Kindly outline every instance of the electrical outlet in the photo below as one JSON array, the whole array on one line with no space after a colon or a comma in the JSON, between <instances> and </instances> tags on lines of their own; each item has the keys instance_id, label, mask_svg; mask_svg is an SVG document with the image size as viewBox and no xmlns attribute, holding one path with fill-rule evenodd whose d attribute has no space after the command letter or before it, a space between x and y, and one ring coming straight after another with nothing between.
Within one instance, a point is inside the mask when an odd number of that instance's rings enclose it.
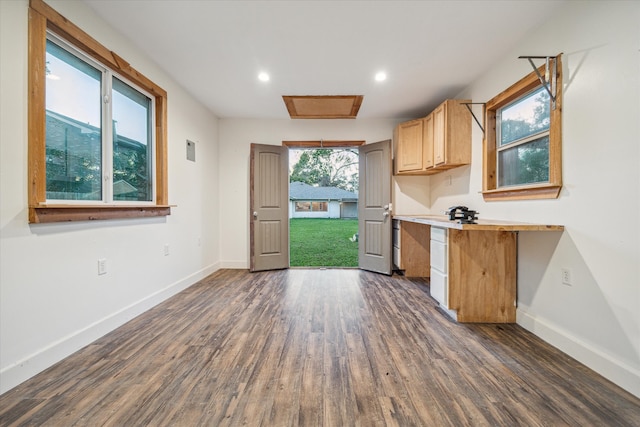
<instances>
[{"instance_id":1,"label":"electrical outlet","mask_svg":"<svg viewBox=\"0 0 640 427\"><path fill-rule=\"evenodd\" d=\"M165 244L164 247L164 256L168 256L170 253L170 249L169 244Z\"/></svg>"},{"instance_id":2,"label":"electrical outlet","mask_svg":"<svg viewBox=\"0 0 640 427\"><path fill-rule=\"evenodd\" d=\"M99 259L98 260L98 275L103 275L107 273L107 262L105 258L101 258Z\"/></svg>"},{"instance_id":3,"label":"electrical outlet","mask_svg":"<svg viewBox=\"0 0 640 427\"><path fill-rule=\"evenodd\" d=\"M561 270L561 274L562 282L563 284L571 286L572 285L572 281L571 270L567 268L562 268Z\"/></svg>"},{"instance_id":4,"label":"electrical outlet","mask_svg":"<svg viewBox=\"0 0 640 427\"><path fill-rule=\"evenodd\" d=\"M451 175L447 175L446 177L445 175L445 186L451 186L452 184L452 177Z\"/></svg>"}]
</instances>

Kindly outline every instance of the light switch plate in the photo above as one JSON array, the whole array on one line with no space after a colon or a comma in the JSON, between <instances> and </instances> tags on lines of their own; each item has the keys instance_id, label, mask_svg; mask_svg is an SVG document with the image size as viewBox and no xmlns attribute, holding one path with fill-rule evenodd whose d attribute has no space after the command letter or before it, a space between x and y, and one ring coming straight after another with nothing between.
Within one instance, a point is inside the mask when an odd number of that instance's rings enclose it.
<instances>
[{"instance_id":1,"label":"light switch plate","mask_svg":"<svg viewBox=\"0 0 640 427\"><path fill-rule=\"evenodd\" d=\"M195 162L195 142L188 140L186 140L186 154L187 160L189 160Z\"/></svg>"}]
</instances>

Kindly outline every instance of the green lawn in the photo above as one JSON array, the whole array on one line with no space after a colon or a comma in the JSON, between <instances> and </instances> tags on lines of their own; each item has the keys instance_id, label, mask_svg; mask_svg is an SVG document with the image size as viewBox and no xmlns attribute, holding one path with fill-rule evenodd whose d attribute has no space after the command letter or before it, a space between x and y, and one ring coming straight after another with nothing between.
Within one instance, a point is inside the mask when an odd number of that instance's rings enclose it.
<instances>
[{"instance_id":1,"label":"green lawn","mask_svg":"<svg viewBox=\"0 0 640 427\"><path fill-rule=\"evenodd\" d=\"M290 220L290 266L295 267L358 267L358 242L353 242L349 240L358 230L358 219L317 219L298 218Z\"/></svg>"}]
</instances>

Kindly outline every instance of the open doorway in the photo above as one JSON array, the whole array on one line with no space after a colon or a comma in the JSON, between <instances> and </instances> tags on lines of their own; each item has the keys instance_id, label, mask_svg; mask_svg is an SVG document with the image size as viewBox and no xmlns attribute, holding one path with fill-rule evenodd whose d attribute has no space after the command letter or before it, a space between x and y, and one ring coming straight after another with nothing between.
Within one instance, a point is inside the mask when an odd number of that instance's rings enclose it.
<instances>
[{"instance_id":1,"label":"open doorway","mask_svg":"<svg viewBox=\"0 0 640 427\"><path fill-rule=\"evenodd\" d=\"M332 146L322 143L313 146L290 147L289 156L289 221L290 267L331 267L358 268L358 209L359 163L358 142L352 145Z\"/></svg>"},{"instance_id":2,"label":"open doorway","mask_svg":"<svg viewBox=\"0 0 640 427\"><path fill-rule=\"evenodd\" d=\"M289 177L288 168L289 146L285 143L281 146L251 143L250 160L250 272L289 268L289 258ZM358 265L360 269L391 275L392 271L391 170L392 172L391 139L360 146L358 150L359 161L358 218Z\"/></svg>"}]
</instances>

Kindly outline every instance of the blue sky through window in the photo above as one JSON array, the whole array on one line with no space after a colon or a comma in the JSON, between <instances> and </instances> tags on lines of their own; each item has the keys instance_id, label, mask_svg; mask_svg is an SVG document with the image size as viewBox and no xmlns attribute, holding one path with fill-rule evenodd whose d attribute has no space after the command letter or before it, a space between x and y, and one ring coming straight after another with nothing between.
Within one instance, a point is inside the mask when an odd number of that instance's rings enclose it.
<instances>
[{"instance_id":1,"label":"blue sky through window","mask_svg":"<svg viewBox=\"0 0 640 427\"><path fill-rule=\"evenodd\" d=\"M50 110L101 129L101 72L48 40L46 57L47 67L46 100L46 109ZM119 135L125 136L146 145L148 141L148 112L149 104L145 107L137 100L132 99L135 95L128 97L114 89L113 94L113 120L117 121L117 131ZM142 98L141 94L136 91L137 96Z\"/></svg>"}]
</instances>

